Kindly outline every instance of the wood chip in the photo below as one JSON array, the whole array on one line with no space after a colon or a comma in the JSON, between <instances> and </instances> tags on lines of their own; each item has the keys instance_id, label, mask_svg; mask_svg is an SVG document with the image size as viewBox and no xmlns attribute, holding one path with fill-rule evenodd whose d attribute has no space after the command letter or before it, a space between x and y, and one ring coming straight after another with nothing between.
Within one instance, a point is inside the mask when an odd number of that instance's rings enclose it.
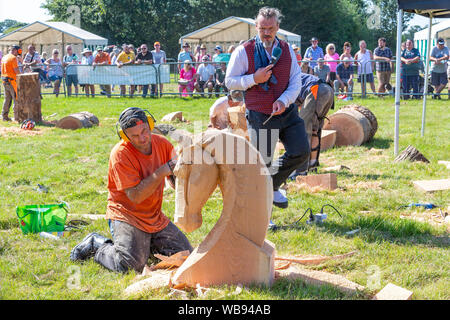
<instances>
[{"instance_id":1,"label":"wood chip","mask_svg":"<svg viewBox=\"0 0 450 320\"><path fill-rule=\"evenodd\" d=\"M317 265L326 261L331 260L337 260L346 258L351 256L358 252L357 251L353 251L348 253L340 255L332 256L326 256L312 255L306 256L282 257L275 257L275 260L287 261L301 264L306 265Z\"/></svg>"},{"instance_id":2,"label":"wood chip","mask_svg":"<svg viewBox=\"0 0 450 320\"><path fill-rule=\"evenodd\" d=\"M153 270L170 268L179 267L186 260L190 253L188 250L186 250L174 254L174 255L170 256L166 256L159 254L155 254L154 256L159 259L163 261L155 265L150 267L152 271Z\"/></svg>"}]
</instances>

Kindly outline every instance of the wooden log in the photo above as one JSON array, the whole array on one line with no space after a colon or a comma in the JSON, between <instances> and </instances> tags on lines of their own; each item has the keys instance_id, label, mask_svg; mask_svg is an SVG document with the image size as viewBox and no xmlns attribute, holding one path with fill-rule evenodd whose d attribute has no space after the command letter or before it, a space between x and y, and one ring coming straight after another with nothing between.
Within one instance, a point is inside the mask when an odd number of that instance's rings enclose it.
<instances>
[{"instance_id":1,"label":"wooden log","mask_svg":"<svg viewBox=\"0 0 450 320\"><path fill-rule=\"evenodd\" d=\"M350 105L344 107L335 113L327 117L323 129L328 130L336 130L336 146L342 146L351 145L358 146L371 140L378 128L377 120L373 113L368 109L362 106L354 105Z\"/></svg>"},{"instance_id":2,"label":"wooden log","mask_svg":"<svg viewBox=\"0 0 450 320\"><path fill-rule=\"evenodd\" d=\"M322 130L321 139L321 151L324 151L333 147L335 147L334 146L336 142L336 131L334 130Z\"/></svg>"},{"instance_id":3,"label":"wooden log","mask_svg":"<svg viewBox=\"0 0 450 320\"><path fill-rule=\"evenodd\" d=\"M38 123L42 122L41 103L40 86L39 77L39 73L31 73L21 74L17 76L17 96L16 107L18 110L18 119L14 119L20 123L27 119L31 119Z\"/></svg>"},{"instance_id":4,"label":"wooden log","mask_svg":"<svg viewBox=\"0 0 450 320\"><path fill-rule=\"evenodd\" d=\"M181 111L177 111L165 115L161 120L161 122L175 122L177 121L181 122L185 121L184 119Z\"/></svg>"},{"instance_id":5,"label":"wooden log","mask_svg":"<svg viewBox=\"0 0 450 320\"><path fill-rule=\"evenodd\" d=\"M329 190L333 190L337 188L337 177L335 173L328 173L324 174L320 174L303 176L297 176L296 178L296 182L300 184L304 183L305 184L310 187L320 187Z\"/></svg>"},{"instance_id":6,"label":"wooden log","mask_svg":"<svg viewBox=\"0 0 450 320\"><path fill-rule=\"evenodd\" d=\"M226 110L228 111L229 119L229 124L232 130L232 133L235 134L242 136L249 140L248 134L247 125L245 114L245 105L243 106L230 107Z\"/></svg>"},{"instance_id":7,"label":"wooden log","mask_svg":"<svg viewBox=\"0 0 450 320\"><path fill-rule=\"evenodd\" d=\"M71 129L90 128L94 126L98 126L99 122L98 118L93 114L84 110L83 112L72 114L61 119L57 122L56 127L64 129Z\"/></svg>"},{"instance_id":8,"label":"wooden log","mask_svg":"<svg viewBox=\"0 0 450 320\"><path fill-rule=\"evenodd\" d=\"M414 147L410 145L394 159L394 162L398 162L406 160L413 161L421 161L429 164L429 160L418 150Z\"/></svg>"}]
</instances>

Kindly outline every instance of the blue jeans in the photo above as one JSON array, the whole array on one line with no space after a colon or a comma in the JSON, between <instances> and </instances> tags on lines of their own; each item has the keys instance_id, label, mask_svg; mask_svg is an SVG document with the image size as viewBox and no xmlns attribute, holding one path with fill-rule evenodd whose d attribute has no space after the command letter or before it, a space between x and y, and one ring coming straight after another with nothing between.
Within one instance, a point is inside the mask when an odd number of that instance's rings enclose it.
<instances>
[{"instance_id":1,"label":"blue jeans","mask_svg":"<svg viewBox=\"0 0 450 320\"><path fill-rule=\"evenodd\" d=\"M419 93L419 75L402 75L403 88L404 98L405 99L409 99L410 97L409 95L411 88L415 94ZM413 98L419 99L419 95L413 95Z\"/></svg>"},{"instance_id":2,"label":"blue jeans","mask_svg":"<svg viewBox=\"0 0 450 320\"><path fill-rule=\"evenodd\" d=\"M295 104L291 104L282 114L272 117L264 126L263 123L271 116L255 111L246 109L246 115L248 131L250 141L258 150L261 154L272 176L273 182L273 189L277 191L293 171L302 166L309 161L310 151L310 147L307 134L305 128L304 121L298 116L298 108ZM285 148L286 152L281 156L272 164L272 160L278 138L282 142Z\"/></svg>"}]
</instances>

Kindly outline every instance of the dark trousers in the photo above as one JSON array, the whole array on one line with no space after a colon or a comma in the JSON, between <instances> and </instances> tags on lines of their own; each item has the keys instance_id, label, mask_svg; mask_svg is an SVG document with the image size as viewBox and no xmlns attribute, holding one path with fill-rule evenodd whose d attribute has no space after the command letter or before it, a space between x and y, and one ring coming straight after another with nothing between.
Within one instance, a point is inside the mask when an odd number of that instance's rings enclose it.
<instances>
[{"instance_id":1,"label":"dark trousers","mask_svg":"<svg viewBox=\"0 0 450 320\"><path fill-rule=\"evenodd\" d=\"M419 75L402 75L402 83L404 96L404 99L408 99L410 98L409 94L411 89L413 90L413 93L418 94L419 92ZM413 98L418 99L420 98L419 95L413 95Z\"/></svg>"},{"instance_id":2,"label":"dark trousers","mask_svg":"<svg viewBox=\"0 0 450 320\"><path fill-rule=\"evenodd\" d=\"M251 143L259 150L272 176L273 182L273 189L278 190L292 172L309 161L310 147L307 134L305 128L304 121L298 116L298 109L295 104L291 104L281 115L273 116L264 126L263 123L271 116L255 111L246 109L246 113L248 132ZM273 156L278 138L282 142L285 148L286 152L272 163Z\"/></svg>"},{"instance_id":3,"label":"dark trousers","mask_svg":"<svg viewBox=\"0 0 450 320\"><path fill-rule=\"evenodd\" d=\"M159 232L153 233L147 233L133 226L121 221L112 220L110 225L114 243L106 243L99 248L95 255L95 261L110 270L118 272L126 272L130 269L134 269L137 273L142 271L151 254L157 253L168 256L188 249L191 253L193 249L185 235L170 221L168 226Z\"/></svg>"}]
</instances>

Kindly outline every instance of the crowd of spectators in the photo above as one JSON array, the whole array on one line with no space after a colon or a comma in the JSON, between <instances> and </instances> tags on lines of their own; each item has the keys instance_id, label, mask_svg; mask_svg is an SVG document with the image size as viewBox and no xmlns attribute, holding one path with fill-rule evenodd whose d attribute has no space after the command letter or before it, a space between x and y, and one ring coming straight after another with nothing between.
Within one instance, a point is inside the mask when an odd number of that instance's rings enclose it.
<instances>
[{"instance_id":1,"label":"crowd of spectators","mask_svg":"<svg viewBox=\"0 0 450 320\"><path fill-rule=\"evenodd\" d=\"M303 59L298 45L293 44L292 48L303 73L315 75L332 86L338 98L351 100L353 95L353 78L357 79L361 86L361 94L366 95L366 85L369 84L373 94L381 97L388 93L393 94L394 89L391 83L391 75L394 70L393 55L392 50L387 46L385 37L378 39L378 46L372 51L368 49L365 40L359 41L359 50L352 55L352 44L345 41L340 56L334 43L326 44L325 53L316 37L312 37L310 41L311 45L305 50ZM64 54L55 48L48 58L46 52L38 53L33 45L29 45L25 54L17 56L20 72L38 72L42 85L46 88L53 87L53 93L58 96L62 79L65 79L68 96L79 95L79 85L87 96L95 96L95 87L91 84L79 84L76 68L68 68L72 65L115 65L119 68L125 65L136 64L162 64L167 62L166 54L161 48L160 42L154 42L154 50L150 51L147 45L143 44L136 49L132 44L124 44L120 47L116 46L97 47L94 52L88 48L84 48L79 57L73 50L71 45L66 46ZM222 53L232 53L236 47L232 45L225 49L217 44L208 54L206 44L198 44L192 53L189 43L184 43L177 58L179 75L178 88L180 96L193 94L195 92L204 97L208 90L208 97L229 92L224 83L227 63L214 61ZM419 74L424 72L424 64L418 49L414 48L414 42L409 39L401 45L401 83L402 97L405 99L422 97L424 78ZM439 38L436 45L431 51L431 82L434 99L441 99L441 93L450 80L449 50L443 39ZM149 94L153 97L163 93L163 84L131 85L128 92L131 97L136 91L141 92L144 98ZM115 89L113 85L100 85L100 93L109 97ZM126 85L120 85L120 96L126 96ZM448 88L450 99L450 84Z\"/></svg>"},{"instance_id":2,"label":"crowd of spectators","mask_svg":"<svg viewBox=\"0 0 450 320\"><path fill-rule=\"evenodd\" d=\"M298 47L294 44L292 48L296 54L298 63L301 67L303 73L313 74L334 87L336 96L341 99L352 100L354 74L357 75L357 80L361 86L361 95L366 96L366 84L369 84L373 94L381 97L387 93L393 94L394 90L391 84L391 75L394 70L393 54L390 48L386 46L386 38L378 38L378 46L372 51L368 49L365 40L359 41L359 49L353 56L351 43L345 42L340 56L336 51L336 46L330 42L325 48L325 55L316 37L310 39L311 45L305 51L304 57L302 58ZM419 73L424 71L424 62L421 58L419 50L415 48L412 40L409 39L401 45L401 87L403 99L409 99L411 94L414 99L419 99L423 90L424 79ZM431 72L431 83L432 87L428 92L435 90L433 99L440 99L442 91L449 82L450 77L449 50L443 38L438 38L436 46L431 50L430 59L432 63ZM375 87L374 71L378 82L378 88ZM448 87L450 99L450 84Z\"/></svg>"}]
</instances>

